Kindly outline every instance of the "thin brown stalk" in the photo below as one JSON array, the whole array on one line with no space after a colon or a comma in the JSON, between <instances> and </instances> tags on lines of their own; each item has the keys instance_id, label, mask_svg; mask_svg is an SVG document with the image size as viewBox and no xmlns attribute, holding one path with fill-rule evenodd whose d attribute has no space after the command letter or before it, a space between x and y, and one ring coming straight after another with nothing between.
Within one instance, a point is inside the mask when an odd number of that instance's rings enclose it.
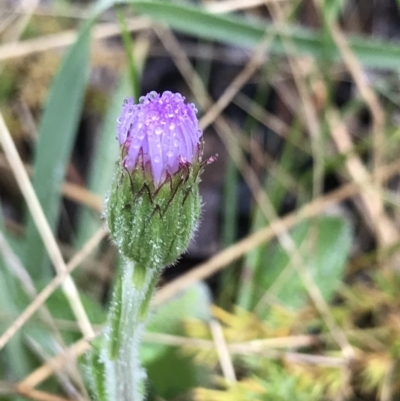
<instances>
[{"instance_id":1,"label":"thin brown stalk","mask_svg":"<svg viewBox=\"0 0 400 401\"><path fill-rule=\"evenodd\" d=\"M275 33L267 33L262 39L255 48L251 57L239 74L234 78L224 92L215 103L211 106L200 120L200 124L204 130L205 129L216 120L216 119L229 104L241 89L258 70L264 62L266 52L275 36Z\"/></svg>"},{"instance_id":2,"label":"thin brown stalk","mask_svg":"<svg viewBox=\"0 0 400 401\"><path fill-rule=\"evenodd\" d=\"M85 187L66 181L65 180L61 187L61 191L64 196L68 199L89 207L90 208L100 213L103 209L103 201L100 197L89 190ZM11 171L11 168L3 156L4 155L0 155L0 167L8 171ZM31 165L24 163L24 167L29 177L32 175L32 169Z\"/></svg>"},{"instance_id":3,"label":"thin brown stalk","mask_svg":"<svg viewBox=\"0 0 400 401\"><path fill-rule=\"evenodd\" d=\"M0 61L2 61L22 57L50 50L63 48L67 47L76 41L77 37L77 30L69 30L60 33L48 35L39 38L29 39L13 44L5 44L0 46ZM100 40L121 34L120 27L117 23L101 23L94 27L92 34L92 38L96 40ZM151 27L151 23L147 18L139 17L131 20L127 21L127 28L130 32L134 32L146 29Z\"/></svg>"},{"instance_id":4,"label":"thin brown stalk","mask_svg":"<svg viewBox=\"0 0 400 401\"><path fill-rule=\"evenodd\" d=\"M392 245L398 241L399 236L398 231L394 224L383 211L383 204L379 188L382 186L377 187L364 165L356 153L351 153L353 148L353 143L347 128L340 118L337 112L332 109L326 112L326 116L329 126L332 138L337 148L341 154L347 154L345 165L348 172L354 182L358 183L362 182L363 184L360 188L360 196L363 202L364 210L371 228L375 231L382 246L386 247Z\"/></svg>"},{"instance_id":5,"label":"thin brown stalk","mask_svg":"<svg viewBox=\"0 0 400 401\"><path fill-rule=\"evenodd\" d=\"M271 338L252 340L246 342L240 343L230 343L229 348L232 352L239 353L255 353L261 352L268 349L287 348L292 349L298 348L305 347L317 344L320 340L317 336L309 335L297 335L295 336L281 337Z\"/></svg>"},{"instance_id":6,"label":"thin brown stalk","mask_svg":"<svg viewBox=\"0 0 400 401\"><path fill-rule=\"evenodd\" d=\"M65 181L62 185L61 189L64 196L69 199L81 204L87 206L97 212L102 212L103 208L103 202L102 198L86 188L82 186Z\"/></svg>"},{"instance_id":7,"label":"thin brown stalk","mask_svg":"<svg viewBox=\"0 0 400 401\"><path fill-rule=\"evenodd\" d=\"M27 389L23 388L18 390L18 394L19 394L29 399L37 401L72 401L74 400L57 395L42 391L34 389L28 388Z\"/></svg>"},{"instance_id":8,"label":"thin brown stalk","mask_svg":"<svg viewBox=\"0 0 400 401\"><path fill-rule=\"evenodd\" d=\"M1 231L0 232L0 252L7 267L12 275L13 275L18 279L27 295L32 299L37 295L37 291L33 281L29 274L9 244ZM42 318L51 329L60 345L65 346L63 339L51 314L46 307L40 307L39 312Z\"/></svg>"},{"instance_id":9,"label":"thin brown stalk","mask_svg":"<svg viewBox=\"0 0 400 401\"><path fill-rule=\"evenodd\" d=\"M24 31L31 18L34 11L39 4L39 0L27 0L21 3L18 11L23 13L19 15L19 18L10 25L8 31L3 35L6 42L11 43L16 43Z\"/></svg>"},{"instance_id":10,"label":"thin brown stalk","mask_svg":"<svg viewBox=\"0 0 400 401\"><path fill-rule=\"evenodd\" d=\"M211 319L210 324L210 328L212 335L214 343L215 349L217 353L221 368L223 374L228 383L232 383L236 382L236 375L231 357L225 340L223 331L221 325L217 319Z\"/></svg>"},{"instance_id":11,"label":"thin brown stalk","mask_svg":"<svg viewBox=\"0 0 400 401\"><path fill-rule=\"evenodd\" d=\"M393 400L394 392L394 388L395 380L396 362L392 361L388 364L387 368L382 386L380 393L380 401L391 401Z\"/></svg>"},{"instance_id":12,"label":"thin brown stalk","mask_svg":"<svg viewBox=\"0 0 400 401\"><path fill-rule=\"evenodd\" d=\"M66 362L72 359L76 359L77 358L88 350L91 344L85 339L81 339L68 348L58 355L50 359L44 364L38 368L18 384L18 389L29 388L34 388L45 380L56 371L62 370Z\"/></svg>"},{"instance_id":13,"label":"thin brown stalk","mask_svg":"<svg viewBox=\"0 0 400 401\"><path fill-rule=\"evenodd\" d=\"M378 169L383 162L385 137L384 138L385 120L385 113L375 93L370 86L368 82L364 71L360 63L351 48L345 36L335 21L331 19L327 18L326 23L332 37L336 45L340 52L344 62L354 81L362 97L370 110L372 117L372 131L374 142L374 169L373 182L380 193L380 184L377 173ZM323 13L321 0L314 0L314 3L319 10L321 14ZM383 203L381 202L377 205L380 207L378 211L380 216L383 212ZM384 236L381 240L383 246L390 244L385 242L386 238ZM385 233L381 230L383 235Z\"/></svg>"},{"instance_id":14,"label":"thin brown stalk","mask_svg":"<svg viewBox=\"0 0 400 401\"><path fill-rule=\"evenodd\" d=\"M324 164L323 143L321 139L320 124L315 106L304 79L307 75L305 66L306 60L291 56L291 54L295 54L295 47L293 43L285 33L286 27L285 23L286 17L282 11L280 6L275 0L268 3L270 11L274 19L274 23L279 27L278 31L282 33L281 36L282 43L288 54L289 63L294 81L297 89L302 111L299 116L302 116L311 138L311 146L314 160L313 177L313 199L322 194L322 189L324 173Z\"/></svg>"},{"instance_id":15,"label":"thin brown stalk","mask_svg":"<svg viewBox=\"0 0 400 401\"><path fill-rule=\"evenodd\" d=\"M277 351L276 356L278 358L283 357L284 360L290 363L301 364L306 364L324 366L328 366L340 368L342 367L346 367L348 362L347 360L343 358L327 356L323 355L317 355L301 353L290 352L278 353Z\"/></svg>"},{"instance_id":16,"label":"thin brown stalk","mask_svg":"<svg viewBox=\"0 0 400 401\"><path fill-rule=\"evenodd\" d=\"M72 271L82 263L85 259L97 246L104 237L107 232L100 228L84 246L69 262L66 266L66 270L59 273L37 296L0 338L0 351L13 336L32 316L38 309L58 287L62 284ZM94 333L93 331L93 336L87 338L94 338Z\"/></svg>"},{"instance_id":17,"label":"thin brown stalk","mask_svg":"<svg viewBox=\"0 0 400 401\"><path fill-rule=\"evenodd\" d=\"M270 129L282 138L287 139L287 135L290 129L287 123L286 123L278 117L271 113L266 110L251 99L242 93L238 93L233 100L233 104L234 103L245 111L254 118Z\"/></svg>"},{"instance_id":18,"label":"thin brown stalk","mask_svg":"<svg viewBox=\"0 0 400 401\"><path fill-rule=\"evenodd\" d=\"M317 344L320 340L318 336L306 335L299 335L295 336L260 339L239 343L226 343L226 347L229 352L233 354L246 355L274 352L280 349L292 349L300 348ZM90 342L83 338L58 355L52 358L34 371L22 381L17 384L18 388L33 388L39 385L50 377L56 370L62 370L66 362L73 358L77 358L82 355L90 349ZM216 349L213 341L197 338L185 337L161 333L146 332L142 341L149 343L160 344L171 346L192 348L200 350L211 350Z\"/></svg>"},{"instance_id":19,"label":"thin brown stalk","mask_svg":"<svg viewBox=\"0 0 400 401\"><path fill-rule=\"evenodd\" d=\"M222 0L224 1L219 1L205 2L204 5L207 10L211 13L226 13L235 11L248 9L257 7L261 5L265 4L265 2L276 1L286 2L288 0Z\"/></svg>"}]
</instances>

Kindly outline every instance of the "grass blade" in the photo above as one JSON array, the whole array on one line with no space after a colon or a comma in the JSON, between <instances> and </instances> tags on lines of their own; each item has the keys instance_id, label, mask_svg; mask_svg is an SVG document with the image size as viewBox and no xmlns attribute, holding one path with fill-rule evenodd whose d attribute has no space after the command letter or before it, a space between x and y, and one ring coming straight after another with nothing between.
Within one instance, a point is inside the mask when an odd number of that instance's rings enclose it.
<instances>
[{"instance_id":1,"label":"grass blade","mask_svg":"<svg viewBox=\"0 0 400 401\"><path fill-rule=\"evenodd\" d=\"M275 36L270 49L275 54L286 54L281 38L293 42L296 53L303 55L308 55L319 59L328 53L337 60L341 59L339 52L333 43L327 43L321 32L299 27L288 27L279 35L276 27L256 19L246 19L231 15L219 15L211 14L204 9L188 5L162 1L125 0L114 3L132 4L135 12L148 16L156 21L167 25L176 30L202 38L252 48L258 44L266 33ZM370 67L394 69L398 69L400 54L400 44L393 41L379 40L348 35L349 42L355 54L361 63ZM104 1L102 10L99 6L97 11L103 11L105 7L110 6L110 1Z\"/></svg>"},{"instance_id":2,"label":"grass blade","mask_svg":"<svg viewBox=\"0 0 400 401\"><path fill-rule=\"evenodd\" d=\"M99 137L90 171L88 187L92 192L104 198L106 192L110 189L115 170L115 163L119 156L119 148L115 136L115 131L116 121L120 113L121 107L123 100L130 92L130 83L126 74L122 79L116 91L111 100ZM76 245L78 249L89 239L102 224L98 215L94 215L94 212L85 207L79 219L80 224L77 233L77 241Z\"/></svg>"},{"instance_id":3,"label":"grass blade","mask_svg":"<svg viewBox=\"0 0 400 401\"><path fill-rule=\"evenodd\" d=\"M57 225L61 200L60 189L64 176L65 171L75 139L81 111L88 75L90 32L91 24L87 23L81 30L77 40L64 59L60 70L55 79L49 95L39 130L39 140L36 148L33 185L51 228L55 229ZM47 264L48 258L44 247L31 216L29 216L27 224L27 239L25 259L25 265L33 279L42 279L50 276L50 271Z\"/></svg>"}]
</instances>

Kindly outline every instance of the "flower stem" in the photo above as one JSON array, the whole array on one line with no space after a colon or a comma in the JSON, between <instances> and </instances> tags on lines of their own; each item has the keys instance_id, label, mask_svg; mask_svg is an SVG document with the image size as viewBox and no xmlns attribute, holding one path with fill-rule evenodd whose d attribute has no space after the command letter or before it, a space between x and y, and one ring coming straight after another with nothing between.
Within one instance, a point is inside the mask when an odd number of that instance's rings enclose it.
<instances>
[{"instance_id":1,"label":"flower stem","mask_svg":"<svg viewBox=\"0 0 400 401\"><path fill-rule=\"evenodd\" d=\"M97 379L93 381L94 388L98 401L143 401L145 396L145 384L146 374L140 363L139 350L141 339L147 321L150 302L160 273L155 269L139 267L130 261L126 261L123 271L116 284L109 314L107 326L100 340L100 345L98 349L98 358L90 358L96 360L97 364L92 364L92 369L97 370L91 375ZM103 381L98 379L99 368L98 363L102 366L102 376Z\"/></svg>"},{"instance_id":2,"label":"flower stem","mask_svg":"<svg viewBox=\"0 0 400 401\"><path fill-rule=\"evenodd\" d=\"M139 318L141 321L145 321L147 319L149 310L150 302L152 298L156 284L157 284L159 278L159 274L155 274L152 278L144 298L140 306L139 313Z\"/></svg>"}]
</instances>

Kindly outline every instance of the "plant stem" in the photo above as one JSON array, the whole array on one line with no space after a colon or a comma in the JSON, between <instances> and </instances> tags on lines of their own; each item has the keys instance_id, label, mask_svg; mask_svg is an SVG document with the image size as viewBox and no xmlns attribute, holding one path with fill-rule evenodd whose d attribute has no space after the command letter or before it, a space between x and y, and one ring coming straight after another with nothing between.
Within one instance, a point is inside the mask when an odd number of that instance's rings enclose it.
<instances>
[{"instance_id":1,"label":"plant stem","mask_svg":"<svg viewBox=\"0 0 400 401\"><path fill-rule=\"evenodd\" d=\"M98 401L141 401L145 399L145 384L146 374L140 363L139 353L141 338L147 322L150 302L159 276L159 271L151 268L145 269L136 265L131 261L127 260L122 273L119 278L114 291L112 303L108 318L108 323L99 346L98 361L101 366L101 375L103 380L93 380ZM99 365L92 364L94 377L99 374Z\"/></svg>"}]
</instances>

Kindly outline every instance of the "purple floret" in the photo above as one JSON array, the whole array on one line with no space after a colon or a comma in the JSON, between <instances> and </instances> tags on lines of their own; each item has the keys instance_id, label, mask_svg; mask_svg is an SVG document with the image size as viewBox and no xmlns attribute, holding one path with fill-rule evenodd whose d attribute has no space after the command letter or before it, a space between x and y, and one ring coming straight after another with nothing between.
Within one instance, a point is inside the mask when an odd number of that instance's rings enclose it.
<instances>
[{"instance_id":1,"label":"purple floret","mask_svg":"<svg viewBox=\"0 0 400 401\"><path fill-rule=\"evenodd\" d=\"M156 188L164 182L168 174L173 175L178 171L182 163L193 163L199 159L199 149L202 132L198 127L197 110L194 104L185 104L182 94L165 91L161 95L153 91L139 99L139 104L134 104L132 97L125 99L121 115L118 120L117 137L119 142L127 151L124 161L124 166L130 172L136 167L140 154L142 158L144 168L150 167Z\"/></svg>"}]
</instances>

